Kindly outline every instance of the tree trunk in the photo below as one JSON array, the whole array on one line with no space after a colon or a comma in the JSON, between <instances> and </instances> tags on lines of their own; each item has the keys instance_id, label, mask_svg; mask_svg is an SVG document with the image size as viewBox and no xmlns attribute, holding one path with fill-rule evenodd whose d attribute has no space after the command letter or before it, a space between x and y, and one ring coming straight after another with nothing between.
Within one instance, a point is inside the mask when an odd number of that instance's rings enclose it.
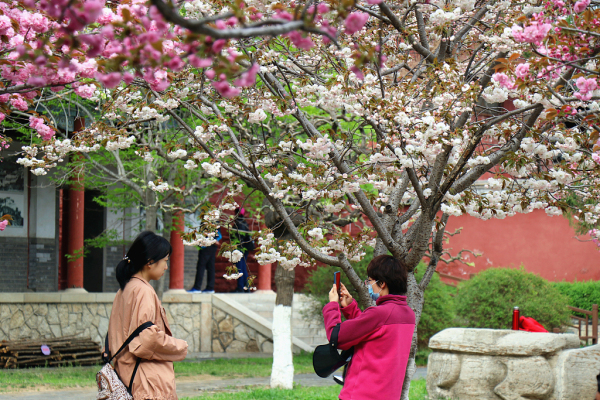
<instances>
[{"instance_id":1,"label":"tree trunk","mask_svg":"<svg viewBox=\"0 0 600 400\"><path fill-rule=\"evenodd\" d=\"M403 385L402 389L401 400L409 400L409 392L411 379L416 370L415 360L417 349L418 325L422 311L424 302L424 293L418 285L413 272L409 272L407 282L408 286L407 295L407 302L415 314L415 325L412 342Z\"/></svg>"},{"instance_id":2,"label":"tree trunk","mask_svg":"<svg viewBox=\"0 0 600 400\"><path fill-rule=\"evenodd\" d=\"M146 219L145 230L149 231L156 232L157 214L157 208L158 208L155 204L156 196L154 192L149 189L145 189L145 200L144 204L146 208Z\"/></svg>"},{"instance_id":3,"label":"tree trunk","mask_svg":"<svg viewBox=\"0 0 600 400\"><path fill-rule=\"evenodd\" d=\"M294 370L292 352L292 329L291 324L292 308L295 274L295 269L287 271L278 263L275 275L275 282L277 289L276 303L273 314L273 364L270 384L272 388L280 387L278 388L293 389L293 382Z\"/></svg>"}]
</instances>

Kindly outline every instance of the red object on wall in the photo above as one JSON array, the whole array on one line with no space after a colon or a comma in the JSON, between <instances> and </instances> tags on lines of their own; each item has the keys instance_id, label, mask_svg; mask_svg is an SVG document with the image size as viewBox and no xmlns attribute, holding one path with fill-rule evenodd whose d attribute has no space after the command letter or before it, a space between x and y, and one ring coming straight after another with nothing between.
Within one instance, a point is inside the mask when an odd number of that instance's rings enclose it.
<instances>
[{"instance_id":1,"label":"red object on wall","mask_svg":"<svg viewBox=\"0 0 600 400\"><path fill-rule=\"evenodd\" d=\"M172 228L170 236L170 241L172 248L172 253L170 257L170 276L169 289L184 289L184 257L185 253L183 241L180 235L184 230L184 218L181 211L176 211L173 216Z\"/></svg>"},{"instance_id":2,"label":"red object on wall","mask_svg":"<svg viewBox=\"0 0 600 400\"><path fill-rule=\"evenodd\" d=\"M530 317L528 317L520 316L519 321L519 330L530 332L548 332L539 322L534 319Z\"/></svg>"},{"instance_id":3,"label":"red object on wall","mask_svg":"<svg viewBox=\"0 0 600 400\"><path fill-rule=\"evenodd\" d=\"M519 319L520 311L518 307L514 307L513 311L512 322L512 330L519 330Z\"/></svg>"}]
</instances>

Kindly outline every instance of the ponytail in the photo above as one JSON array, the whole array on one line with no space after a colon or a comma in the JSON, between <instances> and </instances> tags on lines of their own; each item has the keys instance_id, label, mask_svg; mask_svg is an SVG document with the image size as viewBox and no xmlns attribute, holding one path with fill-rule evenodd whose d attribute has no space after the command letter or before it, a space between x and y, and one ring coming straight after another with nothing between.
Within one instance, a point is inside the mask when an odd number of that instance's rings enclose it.
<instances>
[{"instance_id":1,"label":"ponytail","mask_svg":"<svg viewBox=\"0 0 600 400\"><path fill-rule=\"evenodd\" d=\"M116 268L116 278L122 291L133 275L142 270L145 265L151 262L155 262L171 254L172 248L169 242L164 238L150 231L144 231L137 236L126 255L119 263Z\"/></svg>"}]
</instances>

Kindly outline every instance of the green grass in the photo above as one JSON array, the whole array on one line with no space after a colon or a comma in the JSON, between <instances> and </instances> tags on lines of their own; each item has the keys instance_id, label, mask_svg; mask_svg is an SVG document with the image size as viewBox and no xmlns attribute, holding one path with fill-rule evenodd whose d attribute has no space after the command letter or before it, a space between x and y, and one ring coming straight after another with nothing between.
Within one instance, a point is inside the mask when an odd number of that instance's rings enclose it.
<instances>
[{"instance_id":1,"label":"green grass","mask_svg":"<svg viewBox=\"0 0 600 400\"><path fill-rule=\"evenodd\" d=\"M209 394L197 397L188 397L180 399L182 400L277 400L330 400L337 399L341 389L338 385L326 387L305 387L297 386L292 390L274 389L256 388L258 389L245 390L233 393L229 392L225 393ZM427 400L426 382L425 379L420 379L412 382L409 396L411 400Z\"/></svg>"},{"instance_id":2,"label":"green grass","mask_svg":"<svg viewBox=\"0 0 600 400\"><path fill-rule=\"evenodd\" d=\"M38 388L59 389L77 387L90 387L96 385L95 376L102 366L93 367L64 367L0 370L0 392ZM211 360L175 362L174 366L176 378L183 378L201 375L208 375L220 377L224 379L240 377L256 377L267 376L271 375L272 358L245 358L240 359L219 359ZM313 373L312 360L312 354L294 355L295 374Z\"/></svg>"}]
</instances>

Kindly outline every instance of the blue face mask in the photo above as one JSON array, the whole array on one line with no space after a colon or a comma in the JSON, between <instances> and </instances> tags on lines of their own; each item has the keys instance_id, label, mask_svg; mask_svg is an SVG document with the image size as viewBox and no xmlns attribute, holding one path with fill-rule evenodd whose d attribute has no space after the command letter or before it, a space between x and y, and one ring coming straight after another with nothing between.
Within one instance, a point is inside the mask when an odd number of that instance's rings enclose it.
<instances>
[{"instance_id":1,"label":"blue face mask","mask_svg":"<svg viewBox=\"0 0 600 400\"><path fill-rule=\"evenodd\" d=\"M370 296L373 301L375 301L379 298L380 294L378 293L374 293L372 286L373 285L367 285L368 287L368 291Z\"/></svg>"}]
</instances>

